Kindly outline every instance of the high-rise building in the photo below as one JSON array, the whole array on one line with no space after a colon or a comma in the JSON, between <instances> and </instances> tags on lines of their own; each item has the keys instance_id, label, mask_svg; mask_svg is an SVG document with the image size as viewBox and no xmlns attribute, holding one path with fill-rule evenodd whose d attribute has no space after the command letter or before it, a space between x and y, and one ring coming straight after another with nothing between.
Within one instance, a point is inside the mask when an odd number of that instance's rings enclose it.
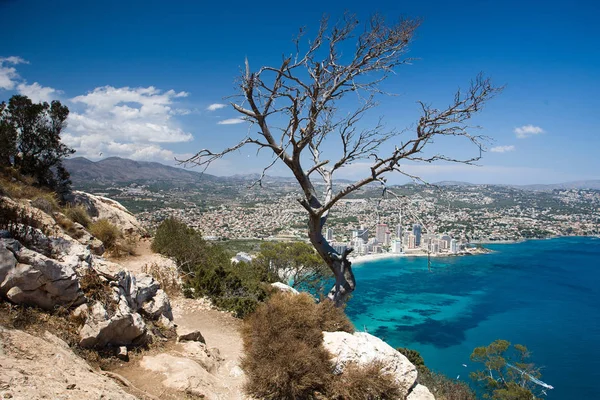
<instances>
[{"instance_id":1,"label":"high-rise building","mask_svg":"<svg viewBox=\"0 0 600 400\"><path fill-rule=\"evenodd\" d=\"M361 226L360 229L352 231L352 237L353 239L358 238L360 238L366 242L368 241L368 229L365 229L364 226Z\"/></svg>"},{"instance_id":2,"label":"high-rise building","mask_svg":"<svg viewBox=\"0 0 600 400\"><path fill-rule=\"evenodd\" d=\"M326 235L326 240L328 241L332 241L333 239L333 229L331 228L327 228Z\"/></svg>"},{"instance_id":3,"label":"high-rise building","mask_svg":"<svg viewBox=\"0 0 600 400\"><path fill-rule=\"evenodd\" d=\"M455 239L451 239L450 246L450 251L454 254L456 254L458 251L458 241Z\"/></svg>"},{"instance_id":4,"label":"high-rise building","mask_svg":"<svg viewBox=\"0 0 600 400\"><path fill-rule=\"evenodd\" d=\"M421 245L421 240L422 228L420 224L414 224L413 227L413 234L415 237L415 246L418 247Z\"/></svg>"},{"instance_id":5,"label":"high-rise building","mask_svg":"<svg viewBox=\"0 0 600 400\"><path fill-rule=\"evenodd\" d=\"M376 239L378 243L385 243L385 237L387 230L388 232L388 228L387 224L383 223L378 223L376 226Z\"/></svg>"},{"instance_id":6,"label":"high-rise building","mask_svg":"<svg viewBox=\"0 0 600 400\"><path fill-rule=\"evenodd\" d=\"M396 239L392 241L391 246L391 252L395 254L398 254L402 252L402 242L398 239Z\"/></svg>"},{"instance_id":7,"label":"high-rise building","mask_svg":"<svg viewBox=\"0 0 600 400\"><path fill-rule=\"evenodd\" d=\"M386 231L383 244L386 246L390 245L391 241L391 233L390 231Z\"/></svg>"}]
</instances>

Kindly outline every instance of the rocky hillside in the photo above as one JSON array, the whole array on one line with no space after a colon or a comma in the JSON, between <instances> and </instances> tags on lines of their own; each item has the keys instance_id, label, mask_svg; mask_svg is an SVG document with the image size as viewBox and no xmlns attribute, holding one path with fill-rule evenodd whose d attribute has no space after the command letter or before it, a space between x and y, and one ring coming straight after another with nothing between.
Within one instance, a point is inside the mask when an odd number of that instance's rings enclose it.
<instances>
[{"instance_id":1,"label":"rocky hillside","mask_svg":"<svg viewBox=\"0 0 600 400\"><path fill-rule=\"evenodd\" d=\"M239 322L229 314L214 310L205 300L171 299L154 276L141 272L138 264L134 272L103 256L103 246L82 225L67 231L56 221L66 217L58 212L46 212L32 206L31 202L0 197L0 208L5 216L8 210L19 216L7 230L0 230L0 386L1 398L28 399L45 398L82 399L96 398L115 399L182 399L192 398L221 399L247 399L243 392L244 374L239 365L243 347L238 332ZM429 390L417 383L417 370L404 356L379 339L366 333L324 333L324 344L331 354L337 370L342 374L347 363L368 363L377 358L385 363L387 372L400 384L410 400L434 399ZM129 234L138 237L141 232L137 220L119 204L111 200L76 192L71 200L86 207L93 219L108 218ZM81 358L82 353L89 360L99 358L112 365L109 372L93 366ZM165 259L151 268L167 271L177 271L171 260ZM136 265L129 258L126 265Z\"/></svg>"}]
</instances>

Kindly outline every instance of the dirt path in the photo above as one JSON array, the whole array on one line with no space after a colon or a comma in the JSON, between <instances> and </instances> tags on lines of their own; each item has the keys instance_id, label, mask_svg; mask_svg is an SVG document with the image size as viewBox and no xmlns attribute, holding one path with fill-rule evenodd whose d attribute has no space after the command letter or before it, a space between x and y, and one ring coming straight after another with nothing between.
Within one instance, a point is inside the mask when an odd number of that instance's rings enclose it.
<instances>
[{"instance_id":1,"label":"dirt path","mask_svg":"<svg viewBox=\"0 0 600 400\"><path fill-rule=\"evenodd\" d=\"M217 349L221 359L218 368L210 373L211 386L206 389L213 395L207 395L206 399L227 400L241 400L246 399L242 391L244 376L239 364L243 349L242 341L239 331L241 321L230 314L212 308L209 301L201 299L197 300L178 297L171 299L174 321L179 331L190 330L199 330L202 334L209 349ZM153 372L143 368L140 364L145 356L157 356L161 354L166 354L181 357L182 353L181 345L177 343L171 343L160 349L156 349L141 355L133 355L128 363L121 363L113 371L128 379L135 387L161 399L183 399L198 398L190 394L190 390L185 388L187 383L183 384L179 391L165 387L163 383L167 377L167 373ZM139 244L135 256L113 260L131 271L135 272L142 271L143 265L155 263L162 265L171 261L159 255L151 252L150 242L142 240ZM201 378L192 376L187 378L194 388L202 387Z\"/></svg>"}]
</instances>

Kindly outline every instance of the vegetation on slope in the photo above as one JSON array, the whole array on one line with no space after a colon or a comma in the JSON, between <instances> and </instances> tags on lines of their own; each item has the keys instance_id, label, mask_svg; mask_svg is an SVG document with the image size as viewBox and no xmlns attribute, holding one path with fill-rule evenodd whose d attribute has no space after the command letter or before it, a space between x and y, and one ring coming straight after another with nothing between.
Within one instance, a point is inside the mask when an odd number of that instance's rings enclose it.
<instances>
[{"instance_id":1,"label":"vegetation on slope","mask_svg":"<svg viewBox=\"0 0 600 400\"><path fill-rule=\"evenodd\" d=\"M232 267L229 255L220 245L204 240L201 234L188 226L184 223L173 218L168 218L157 229L152 245L153 250L166 256L173 258L185 277L185 285L184 292L190 296L207 296L219 307L232 311L240 318L255 310L258 303L266 299L270 291L268 283L272 282L268 270L259 264L251 263L238 263Z\"/></svg>"},{"instance_id":2,"label":"vegetation on slope","mask_svg":"<svg viewBox=\"0 0 600 400\"><path fill-rule=\"evenodd\" d=\"M332 400L391 399L400 398L400 389L391 376L382 373L381 365L373 363L363 367L350 364L342 375L335 374L331 356L323 346L323 331L344 331L352 333L354 328L342 309L334 307L332 302L328 301L317 304L308 294L292 295L284 293L277 293L270 298L268 302L261 304L256 311L245 320L242 330L245 354L241 364L247 376L246 390L249 395L264 399L327 399Z\"/></svg>"}]
</instances>

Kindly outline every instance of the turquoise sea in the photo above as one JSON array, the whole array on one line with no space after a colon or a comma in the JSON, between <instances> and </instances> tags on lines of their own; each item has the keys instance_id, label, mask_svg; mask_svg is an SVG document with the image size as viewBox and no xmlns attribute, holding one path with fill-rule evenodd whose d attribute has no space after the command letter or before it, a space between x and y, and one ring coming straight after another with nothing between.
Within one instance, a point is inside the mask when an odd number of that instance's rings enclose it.
<instances>
[{"instance_id":1,"label":"turquoise sea","mask_svg":"<svg viewBox=\"0 0 600 400\"><path fill-rule=\"evenodd\" d=\"M431 271L428 271L426 257L408 257L356 263L354 269L358 287L346 310L357 328L379 336L395 347L407 347L420 351L429 369L469 382L468 374L474 367L468 359L474 347L488 344L499 338L526 345L532 353L531 361L542 367L542 381L554 386L548 393L548 399L600 399L600 238L586 237L570 237L508 244L485 245L494 253L474 256L432 258Z\"/></svg>"}]
</instances>

